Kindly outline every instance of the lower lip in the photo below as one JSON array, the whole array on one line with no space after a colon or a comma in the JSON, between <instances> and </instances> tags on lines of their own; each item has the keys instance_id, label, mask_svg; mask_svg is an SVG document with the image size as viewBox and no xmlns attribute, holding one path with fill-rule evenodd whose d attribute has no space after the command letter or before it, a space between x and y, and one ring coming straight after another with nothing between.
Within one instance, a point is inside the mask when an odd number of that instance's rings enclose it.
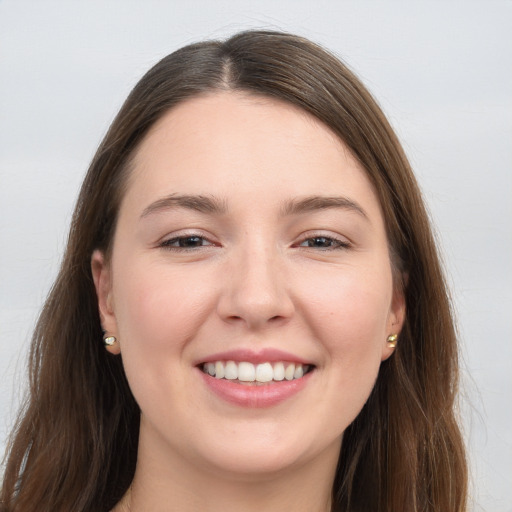
<instances>
[{"instance_id":1,"label":"lower lip","mask_svg":"<svg viewBox=\"0 0 512 512\"><path fill-rule=\"evenodd\" d=\"M241 384L225 379L217 379L205 373L198 369L207 387L220 398L230 403L241 407L256 408L262 408L274 406L292 397L301 391L306 386L310 379L313 371L308 373L301 378L290 381L274 381L268 384L256 385L247 385Z\"/></svg>"}]
</instances>

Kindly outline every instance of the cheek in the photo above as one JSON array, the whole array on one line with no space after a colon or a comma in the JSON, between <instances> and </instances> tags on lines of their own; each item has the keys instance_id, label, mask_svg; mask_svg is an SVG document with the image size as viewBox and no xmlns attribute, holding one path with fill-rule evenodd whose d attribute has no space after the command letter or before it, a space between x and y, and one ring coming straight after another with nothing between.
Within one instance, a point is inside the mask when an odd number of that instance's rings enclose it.
<instances>
[{"instance_id":1,"label":"cheek","mask_svg":"<svg viewBox=\"0 0 512 512\"><path fill-rule=\"evenodd\" d=\"M333 349L345 347L360 350L368 349L383 341L385 335L387 321L390 309L392 293L391 271L382 265L374 270L363 272L355 268L341 270L337 272L332 272L320 279L318 275L314 281L304 283L309 295L308 304L305 308L308 312L309 322L318 332L319 337L329 341Z\"/></svg>"},{"instance_id":2,"label":"cheek","mask_svg":"<svg viewBox=\"0 0 512 512\"><path fill-rule=\"evenodd\" d=\"M114 282L114 303L124 363L128 367L132 361L148 361L147 367L166 368L180 363L180 355L203 323L208 312L212 299L213 292L200 284L201 280L189 280L186 273L178 271L170 272L164 268L142 262L129 268L130 272L120 272Z\"/></svg>"},{"instance_id":3,"label":"cheek","mask_svg":"<svg viewBox=\"0 0 512 512\"><path fill-rule=\"evenodd\" d=\"M200 284L202 280L193 280L183 271L171 272L164 266L134 261L132 265L118 266L119 272L114 278L114 305L119 334L123 364L130 387L143 412L150 417L157 417L161 414L162 404L176 401L176 397L187 397L187 383L183 365L191 364L186 356L188 347L203 324L210 308L213 292Z\"/></svg>"},{"instance_id":4,"label":"cheek","mask_svg":"<svg viewBox=\"0 0 512 512\"><path fill-rule=\"evenodd\" d=\"M166 336L164 327L170 325L177 327L174 318L179 318L190 309L197 308L197 302L194 298L198 291L193 289L195 283L189 283L176 272L171 273L165 269L151 263L146 263L143 258L141 262L133 261L134 264L118 265L119 272L114 276L114 298L115 312L120 329L127 325L138 330L151 330L156 337ZM179 326L183 326L183 321Z\"/></svg>"},{"instance_id":5,"label":"cheek","mask_svg":"<svg viewBox=\"0 0 512 512\"><path fill-rule=\"evenodd\" d=\"M322 281L316 281L315 293L311 295L308 311L308 323L313 332L313 337L321 343L325 352L325 372L322 376L327 396L331 397L333 409L338 411L344 427L357 415L367 399L374 385L381 363L382 351L385 346L386 329L392 293L391 272L381 266L376 271L361 273L354 268L351 273L346 269L338 274L332 273L330 280L324 280L324 287L318 286Z\"/></svg>"}]
</instances>

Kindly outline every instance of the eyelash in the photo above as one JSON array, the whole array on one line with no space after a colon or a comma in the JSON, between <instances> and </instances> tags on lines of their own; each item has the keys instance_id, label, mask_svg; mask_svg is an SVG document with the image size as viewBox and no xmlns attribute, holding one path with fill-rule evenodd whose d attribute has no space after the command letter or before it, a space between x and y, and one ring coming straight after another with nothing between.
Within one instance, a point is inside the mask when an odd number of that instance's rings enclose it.
<instances>
[{"instance_id":1,"label":"eyelash","mask_svg":"<svg viewBox=\"0 0 512 512\"><path fill-rule=\"evenodd\" d=\"M186 235L179 236L163 241L159 246L169 251L182 252L189 252L198 250L205 247L213 247L215 244L203 236L196 234L188 234ZM304 249L317 249L324 252L339 250L345 250L350 248L351 244L345 240L330 236L316 235L318 236L309 236L293 246ZM311 245L302 245L312 241L316 241L320 243L326 243L330 246L325 246L315 247ZM190 241L194 240L201 245L183 246L178 245L186 240Z\"/></svg>"},{"instance_id":2,"label":"eyelash","mask_svg":"<svg viewBox=\"0 0 512 512\"><path fill-rule=\"evenodd\" d=\"M183 252L188 252L192 251L197 250L203 247L210 247L216 245L205 237L197 234L188 234L170 238L172 239L164 240L159 246L170 251ZM195 246L188 246L172 245L174 244L178 244L186 240L191 240L194 239L203 242L209 242L203 245L203 244Z\"/></svg>"},{"instance_id":3,"label":"eyelash","mask_svg":"<svg viewBox=\"0 0 512 512\"><path fill-rule=\"evenodd\" d=\"M332 236L317 235L315 236L310 236L302 240L298 245L299 248L310 249L310 248L315 249L326 252L328 251L343 250L350 249L351 245L348 241L337 238ZM318 241L320 240L332 244L327 247L317 247L307 246L301 245L307 242L313 241L314 240Z\"/></svg>"}]
</instances>

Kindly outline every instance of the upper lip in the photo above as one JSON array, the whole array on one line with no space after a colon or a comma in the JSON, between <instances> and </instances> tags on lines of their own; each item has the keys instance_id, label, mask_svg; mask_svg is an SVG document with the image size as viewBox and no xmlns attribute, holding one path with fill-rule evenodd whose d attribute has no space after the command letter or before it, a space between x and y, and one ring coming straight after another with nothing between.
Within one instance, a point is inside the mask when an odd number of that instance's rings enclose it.
<instances>
[{"instance_id":1,"label":"upper lip","mask_svg":"<svg viewBox=\"0 0 512 512\"><path fill-rule=\"evenodd\" d=\"M305 365L312 365L312 362L291 353L277 349L271 348L265 348L260 350L242 349L238 349L214 353L196 361L196 365L210 362L223 361L248 362L255 364L258 364L268 362L288 362L297 363Z\"/></svg>"}]
</instances>

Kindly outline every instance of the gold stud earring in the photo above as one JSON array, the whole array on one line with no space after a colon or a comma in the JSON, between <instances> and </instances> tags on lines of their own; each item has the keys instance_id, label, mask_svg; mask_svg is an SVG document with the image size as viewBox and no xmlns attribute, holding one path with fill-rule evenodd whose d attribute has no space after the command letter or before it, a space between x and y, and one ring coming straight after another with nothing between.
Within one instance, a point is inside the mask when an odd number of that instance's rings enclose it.
<instances>
[{"instance_id":1,"label":"gold stud earring","mask_svg":"<svg viewBox=\"0 0 512 512\"><path fill-rule=\"evenodd\" d=\"M110 347L114 345L117 341L117 338L114 336L107 336L103 338L103 342L106 347Z\"/></svg>"},{"instance_id":2,"label":"gold stud earring","mask_svg":"<svg viewBox=\"0 0 512 512\"><path fill-rule=\"evenodd\" d=\"M398 335L396 334L391 334L393 335L389 335L387 339L387 343L390 348L395 348L397 344Z\"/></svg>"}]
</instances>

